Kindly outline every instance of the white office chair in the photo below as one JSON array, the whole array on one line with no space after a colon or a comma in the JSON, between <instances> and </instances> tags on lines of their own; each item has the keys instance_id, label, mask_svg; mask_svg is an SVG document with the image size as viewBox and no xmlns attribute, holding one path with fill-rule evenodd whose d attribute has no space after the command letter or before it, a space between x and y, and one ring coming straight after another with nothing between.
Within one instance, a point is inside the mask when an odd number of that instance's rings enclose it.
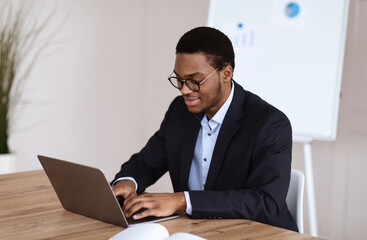
<instances>
[{"instance_id":1,"label":"white office chair","mask_svg":"<svg viewBox=\"0 0 367 240\"><path fill-rule=\"evenodd\" d=\"M291 173L291 177L290 184L287 196L286 198L286 202L288 206L288 208L293 218L295 219L300 233L303 233L303 205L304 183L304 174L300 171L292 168Z\"/></svg>"}]
</instances>

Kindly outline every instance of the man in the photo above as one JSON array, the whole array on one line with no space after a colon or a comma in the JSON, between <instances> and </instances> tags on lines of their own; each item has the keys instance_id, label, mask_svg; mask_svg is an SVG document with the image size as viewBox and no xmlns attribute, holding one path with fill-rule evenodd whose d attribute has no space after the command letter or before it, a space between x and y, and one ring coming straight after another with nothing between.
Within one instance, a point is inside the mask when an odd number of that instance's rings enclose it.
<instances>
[{"instance_id":1,"label":"man","mask_svg":"<svg viewBox=\"0 0 367 240\"><path fill-rule=\"evenodd\" d=\"M290 180L292 136L290 123L284 114L257 96L245 90L232 79L234 67L234 52L231 42L226 35L215 29L207 27L198 27L184 34L179 41L176 48L176 59L173 73L169 77L171 84L181 92L182 96L176 97L171 104L158 131L151 137L147 144L140 152L133 155L129 161L123 164L113 183L114 194L125 198L123 210L126 215L138 219L148 216L165 216L184 211L192 218L245 218L296 231L297 227L289 212L285 201ZM155 182L168 170L173 185L174 193L141 194L149 186Z\"/></svg>"}]
</instances>

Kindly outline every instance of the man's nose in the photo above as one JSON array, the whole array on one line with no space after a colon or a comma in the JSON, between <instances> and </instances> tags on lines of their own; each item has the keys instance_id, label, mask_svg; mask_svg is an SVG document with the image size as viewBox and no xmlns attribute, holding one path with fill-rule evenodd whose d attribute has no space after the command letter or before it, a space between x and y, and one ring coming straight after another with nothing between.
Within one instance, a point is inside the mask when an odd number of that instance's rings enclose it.
<instances>
[{"instance_id":1,"label":"man's nose","mask_svg":"<svg viewBox=\"0 0 367 240\"><path fill-rule=\"evenodd\" d=\"M187 87L187 86L184 82L182 89L180 89L180 91L182 95L186 95L192 93L193 91Z\"/></svg>"}]
</instances>

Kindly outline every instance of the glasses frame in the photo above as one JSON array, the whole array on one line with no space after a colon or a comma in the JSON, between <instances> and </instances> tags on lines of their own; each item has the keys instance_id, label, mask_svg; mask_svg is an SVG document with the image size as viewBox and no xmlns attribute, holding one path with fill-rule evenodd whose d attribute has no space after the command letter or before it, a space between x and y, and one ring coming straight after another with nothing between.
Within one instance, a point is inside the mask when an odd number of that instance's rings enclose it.
<instances>
[{"instance_id":1,"label":"glasses frame","mask_svg":"<svg viewBox=\"0 0 367 240\"><path fill-rule=\"evenodd\" d=\"M213 71L206 77L202 80L200 81L196 81L192 79L190 79L182 80L174 76L170 76L175 73L174 72L174 71L169 75L168 79L172 85L176 88L180 90L183 88L184 84L188 87L191 91L196 92L200 91L200 85L202 84L212 75L219 69L223 67L223 65L221 65L218 67ZM175 85L172 81L172 79L178 80L177 81L182 83L182 87L179 87ZM198 90L193 90L190 84L191 83L192 83L198 86Z\"/></svg>"}]
</instances>

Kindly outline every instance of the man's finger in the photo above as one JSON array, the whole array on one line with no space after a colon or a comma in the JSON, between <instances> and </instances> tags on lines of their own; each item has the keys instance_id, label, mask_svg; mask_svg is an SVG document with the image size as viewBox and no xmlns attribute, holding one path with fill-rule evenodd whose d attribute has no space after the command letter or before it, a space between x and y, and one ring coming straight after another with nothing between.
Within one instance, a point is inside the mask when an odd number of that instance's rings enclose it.
<instances>
[{"instance_id":1,"label":"man's finger","mask_svg":"<svg viewBox=\"0 0 367 240\"><path fill-rule=\"evenodd\" d=\"M134 184L132 181L128 180L124 180L119 182L115 184L117 185L112 186L112 189L116 197L117 196L121 196L125 199L129 197L130 195L135 196L136 196L136 192L135 189L133 185Z\"/></svg>"},{"instance_id":2,"label":"man's finger","mask_svg":"<svg viewBox=\"0 0 367 240\"><path fill-rule=\"evenodd\" d=\"M123 209L122 209L124 212L125 213L132 205L136 203L136 201L141 197L139 196L130 195L126 197L124 202L123 205Z\"/></svg>"},{"instance_id":3,"label":"man's finger","mask_svg":"<svg viewBox=\"0 0 367 240\"><path fill-rule=\"evenodd\" d=\"M155 213L154 209L147 209L143 211L135 214L132 216L134 220L136 220L150 216L154 216L155 215L154 211Z\"/></svg>"},{"instance_id":4,"label":"man's finger","mask_svg":"<svg viewBox=\"0 0 367 240\"><path fill-rule=\"evenodd\" d=\"M124 207L125 211L124 212L127 217L131 216L138 211L142 209L148 209L152 207L150 202L141 201L137 200L137 202L135 197L132 201L131 200L129 204L125 209L125 204Z\"/></svg>"},{"instance_id":5,"label":"man's finger","mask_svg":"<svg viewBox=\"0 0 367 240\"><path fill-rule=\"evenodd\" d=\"M125 199L127 198L130 193L130 192L125 189L118 186L113 186L112 189L114 193L115 196L120 196L124 198Z\"/></svg>"}]
</instances>

